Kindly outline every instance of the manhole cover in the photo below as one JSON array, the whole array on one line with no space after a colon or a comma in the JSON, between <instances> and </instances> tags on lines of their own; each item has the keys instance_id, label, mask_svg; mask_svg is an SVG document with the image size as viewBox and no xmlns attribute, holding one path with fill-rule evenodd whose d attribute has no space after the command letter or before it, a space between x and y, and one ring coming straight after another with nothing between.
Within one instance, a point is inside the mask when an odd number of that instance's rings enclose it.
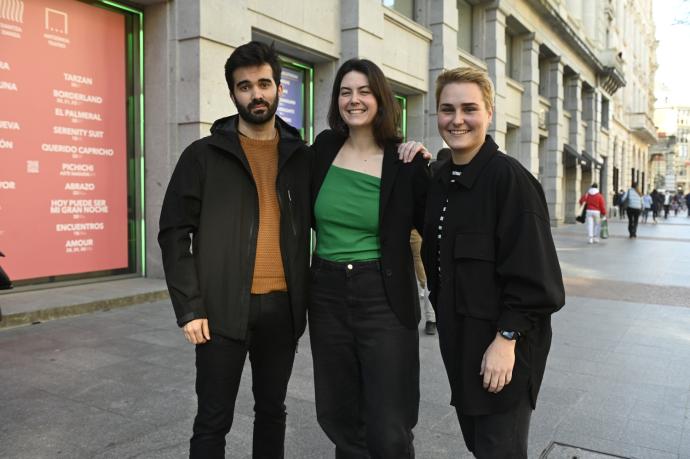
<instances>
[{"instance_id":1,"label":"manhole cover","mask_svg":"<svg viewBox=\"0 0 690 459\"><path fill-rule=\"evenodd\" d=\"M605 459L610 458L629 459L626 457L588 449L586 448L569 445L556 442L552 442L544 451L541 455L539 459Z\"/></svg>"}]
</instances>

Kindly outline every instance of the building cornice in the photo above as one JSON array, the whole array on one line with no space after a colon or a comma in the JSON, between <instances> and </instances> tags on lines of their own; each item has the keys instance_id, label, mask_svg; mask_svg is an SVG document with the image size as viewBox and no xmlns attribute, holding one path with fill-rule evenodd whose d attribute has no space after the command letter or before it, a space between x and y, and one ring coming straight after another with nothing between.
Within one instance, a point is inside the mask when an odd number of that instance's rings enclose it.
<instances>
[{"instance_id":1,"label":"building cornice","mask_svg":"<svg viewBox=\"0 0 690 459\"><path fill-rule=\"evenodd\" d=\"M624 74L621 66L615 64L607 65L601 61L585 40L561 15L555 6L548 0L527 0L527 3L533 7L538 13L542 15L553 28L556 33L560 35L563 40L573 48L578 55L594 69L600 79L600 83L604 90L612 95L621 87L626 85Z\"/></svg>"}]
</instances>

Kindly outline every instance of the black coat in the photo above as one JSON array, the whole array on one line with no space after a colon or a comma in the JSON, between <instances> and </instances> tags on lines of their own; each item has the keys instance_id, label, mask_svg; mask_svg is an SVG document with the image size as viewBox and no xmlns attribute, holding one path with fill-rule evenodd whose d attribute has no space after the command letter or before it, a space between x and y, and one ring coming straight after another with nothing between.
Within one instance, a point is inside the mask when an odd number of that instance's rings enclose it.
<instances>
[{"instance_id":1,"label":"black coat","mask_svg":"<svg viewBox=\"0 0 690 459\"><path fill-rule=\"evenodd\" d=\"M249 164L239 142L236 116L216 120L211 129L212 134L191 144L182 154L172 175L162 207L158 240L162 251L166 279L179 326L198 318L208 318L211 333L234 339L246 339L259 219L259 207L256 187ZM276 117L280 138L278 146L279 161L276 185L280 210L280 245L293 319L292 328L296 340L303 333L306 323L306 303L308 295L310 200L309 180L311 167L311 152L301 139L298 131Z\"/></svg>"},{"instance_id":2,"label":"black coat","mask_svg":"<svg viewBox=\"0 0 690 459\"><path fill-rule=\"evenodd\" d=\"M518 161L498 151L498 147L488 135L485 142L454 185L450 180L451 161L444 162L433 179L428 196L422 254L432 301L438 311L439 333L444 331L443 319L458 320L459 326L452 332L462 334L446 349L452 349L453 355L444 354L444 360L455 369L449 374L453 391L453 404L467 414L487 414L509 409L528 389L535 404L545 366L551 338L550 315L562 307L565 298L561 272L551 233L548 211L541 185ZM479 373L483 353L494 338L498 329L518 331L522 335L516 347L516 363L512 382L498 394L491 394L482 388ZM437 239L440 213L447 196L448 202L442 237ZM438 252L440 242L440 280L438 270Z\"/></svg>"},{"instance_id":3,"label":"black coat","mask_svg":"<svg viewBox=\"0 0 690 459\"><path fill-rule=\"evenodd\" d=\"M385 291L392 310L403 325L411 329L416 328L420 319L420 307L410 242L410 234L413 226L419 231L423 228L424 208L429 181L427 162L419 154L411 163L405 164L399 160L396 145L390 144L385 147L382 168L379 213L379 234L381 249L381 265ZM318 135L312 147L314 151L314 165L312 185L312 209L329 168L346 139L333 131L327 130Z\"/></svg>"}]
</instances>

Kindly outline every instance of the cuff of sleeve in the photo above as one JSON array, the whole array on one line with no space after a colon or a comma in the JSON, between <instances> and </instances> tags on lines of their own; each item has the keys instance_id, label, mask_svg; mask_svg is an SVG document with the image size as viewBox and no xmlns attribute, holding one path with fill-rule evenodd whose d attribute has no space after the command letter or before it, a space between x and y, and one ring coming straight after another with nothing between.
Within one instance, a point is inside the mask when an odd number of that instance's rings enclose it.
<instances>
[{"instance_id":1,"label":"cuff of sleeve","mask_svg":"<svg viewBox=\"0 0 690 459\"><path fill-rule=\"evenodd\" d=\"M177 318L177 323L179 327L183 327L187 323L193 320L198 319L207 318L206 314L202 307L202 302L200 298L190 300L189 305L190 311Z\"/></svg>"},{"instance_id":2,"label":"cuff of sleeve","mask_svg":"<svg viewBox=\"0 0 690 459\"><path fill-rule=\"evenodd\" d=\"M190 312L181 317L177 320L177 323L179 327L183 327L185 325L189 322L196 319L201 319L206 318L206 315L193 312Z\"/></svg>"},{"instance_id":3,"label":"cuff of sleeve","mask_svg":"<svg viewBox=\"0 0 690 459\"><path fill-rule=\"evenodd\" d=\"M516 312L512 310L505 310L500 316L497 323L498 330L506 330L515 331L521 334L528 332L532 328L533 324L527 314Z\"/></svg>"}]
</instances>

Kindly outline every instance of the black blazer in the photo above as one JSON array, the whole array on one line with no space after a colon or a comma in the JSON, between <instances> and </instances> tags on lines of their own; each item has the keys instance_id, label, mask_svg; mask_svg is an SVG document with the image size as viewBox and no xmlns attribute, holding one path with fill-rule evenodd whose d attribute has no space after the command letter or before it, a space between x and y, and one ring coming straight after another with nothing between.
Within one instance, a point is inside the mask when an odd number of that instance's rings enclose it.
<instances>
[{"instance_id":1,"label":"black blazer","mask_svg":"<svg viewBox=\"0 0 690 459\"><path fill-rule=\"evenodd\" d=\"M379 233L381 248L381 264L384 287L390 307L403 325L411 329L417 328L420 318L420 310L416 279L410 245L410 234L413 226L422 234L427 189L429 184L429 175L427 163L419 154L411 163L405 164L398 159L397 146L391 143L385 147L382 167L379 218ZM312 222L314 222L313 209L317 197L326 175L338 152L346 140L344 136L330 130L326 130L317 136L312 147L314 151L314 164L312 180Z\"/></svg>"},{"instance_id":2,"label":"black blazer","mask_svg":"<svg viewBox=\"0 0 690 459\"><path fill-rule=\"evenodd\" d=\"M469 319L476 325L464 334L461 354L453 357L464 362L470 370L451 378L455 406L461 406L464 413L479 414L497 413L510 408L529 389L534 405L543 376L551 339L550 315L560 309L566 300L560 267L552 237L547 204L540 183L515 159L501 152L491 137L487 136L486 141L455 183L451 183L451 160L442 164L433 178L428 195L425 237L422 252L432 304L438 309L453 310L457 316ZM517 345L513 382L498 394L490 394L481 387L481 380L477 375L484 352L494 338L497 329L518 331L522 335ZM437 237L442 206L446 206L442 239ZM438 275L440 249L441 276Z\"/></svg>"}]
</instances>

